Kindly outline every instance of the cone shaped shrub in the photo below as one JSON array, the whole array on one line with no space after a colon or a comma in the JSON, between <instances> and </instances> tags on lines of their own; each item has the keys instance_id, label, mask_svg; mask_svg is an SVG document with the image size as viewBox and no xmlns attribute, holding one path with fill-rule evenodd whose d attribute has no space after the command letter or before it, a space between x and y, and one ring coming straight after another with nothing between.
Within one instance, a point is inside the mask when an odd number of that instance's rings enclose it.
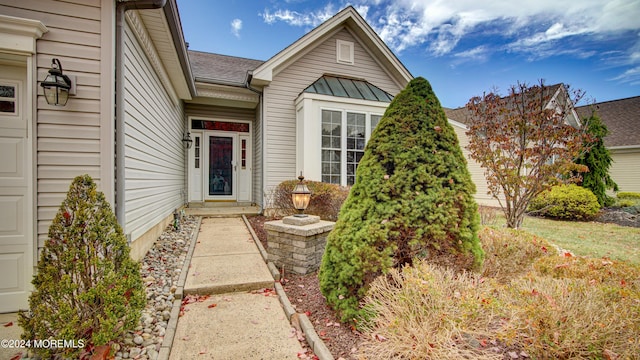
<instances>
[{"instance_id":1,"label":"cone shaped shrub","mask_svg":"<svg viewBox=\"0 0 640 360\"><path fill-rule=\"evenodd\" d=\"M41 252L37 267L37 272L32 282L35 288L29 299L30 310L19 315L19 322L24 331L22 337L26 340L50 339L74 341L77 346L81 340L85 347L42 348L34 350L44 358L83 358L95 346L108 344L136 326L145 303L145 294L138 264L131 259L126 239L104 195L96 189L96 185L87 174L74 179L69 191L49 229L48 239Z\"/></svg>"},{"instance_id":2,"label":"cone shaped shrub","mask_svg":"<svg viewBox=\"0 0 640 360\"><path fill-rule=\"evenodd\" d=\"M378 126L372 135L356 173L356 181L341 210L334 229L329 235L319 274L321 291L329 303L340 315L343 321L349 321L362 314L359 304L372 280L391 269L410 264L416 256L431 261L470 268L481 264L483 255L477 234L479 221L476 203L472 196L475 190L454 130L449 124L443 110L428 81L423 78L416 78L392 101Z\"/></svg>"}]
</instances>

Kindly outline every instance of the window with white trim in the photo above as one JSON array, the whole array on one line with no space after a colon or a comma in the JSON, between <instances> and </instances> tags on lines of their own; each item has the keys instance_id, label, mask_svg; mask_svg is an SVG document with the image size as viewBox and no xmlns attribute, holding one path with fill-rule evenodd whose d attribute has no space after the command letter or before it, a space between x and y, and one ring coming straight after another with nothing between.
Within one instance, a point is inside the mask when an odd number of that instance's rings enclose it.
<instances>
[{"instance_id":1,"label":"window with white trim","mask_svg":"<svg viewBox=\"0 0 640 360\"><path fill-rule=\"evenodd\" d=\"M17 114L17 84L13 83L8 83L0 82L0 112L4 115L10 114L14 115Z\"/></svg>"},{"instance_id":2,"label":"window with white trim","mask_svg":"<svg viewBox=\"0 0 640 360\"><path fill-rule=\"evenodd\" d=\"M365 145L382 116L360 112L322 109L322 153L321 157L322 163L321 176L323 182L349 186L355 184L357 167L364 154Z\"/></svg>"}]
</instances>

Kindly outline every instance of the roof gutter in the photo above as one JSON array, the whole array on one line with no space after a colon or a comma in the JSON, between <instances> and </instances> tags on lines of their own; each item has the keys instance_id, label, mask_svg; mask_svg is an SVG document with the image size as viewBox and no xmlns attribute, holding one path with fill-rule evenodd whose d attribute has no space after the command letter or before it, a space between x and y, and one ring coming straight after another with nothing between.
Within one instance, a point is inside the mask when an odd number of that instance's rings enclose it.
<instances>
[{"instance_id":1,"label":"roof gutter","mask_svg":"<svg viewBox=\"0 0 640 360\"><path fill-rule=\"evenodd\" d=\"M125 225L125 131L125 120L124 97L125 88L124 63L124 20L125 12L131 10L142 10L163 8L166 4L166 0L135 0L131 1L121 1L116 3L115 56L116 88L115 105L115 127L116 131L115 152L115 161L116 165L115 178L115 211L118 222L124 231Z\"/></svg>"}]
</instances>

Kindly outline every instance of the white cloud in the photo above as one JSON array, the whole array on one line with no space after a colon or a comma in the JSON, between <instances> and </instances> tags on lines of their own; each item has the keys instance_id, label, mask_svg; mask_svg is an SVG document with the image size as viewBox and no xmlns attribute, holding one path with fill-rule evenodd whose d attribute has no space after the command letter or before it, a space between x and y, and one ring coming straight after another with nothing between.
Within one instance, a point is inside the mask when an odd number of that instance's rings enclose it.
<instances>
[{"instance_id":1,"label":"white cloud","mask_svg":"<svg viewBox=\"0 0 640 360\"><path fill-rule=\"evenodd\" d=\"M242 28L242 20L238 19L234 19L231 23L231 30L232 34L238 38L240 37L240 31Z\"/></svg>"},{"instance_id":2,"label":"white cloud","mask_svg":"<svg viewBox=\"0 0 640 360\"><path fill-rule=\"evenodd\" d=\"M315 27L332 17L339 9L335 8L329 3L322 9L308 13L303 13L295 11L278 9L272 12L266 9L261 15L267 24L272 24L279 21L284 22L290 25L297 26Z\"/></svg>"},{"instance_id":3,"label":"white cloud","mask_svg":"<svg viewBox=\"0 0 640 360\"><path fill-rule=\"evenodd\" d=\"M561 55L583 58L594 56L606 43L616 36L633 30L640 35L640 0L586 0L562 2L557 0L390 0L334 0L318 10L303 13L285 9L266 10L261 15L266 23L284 22L291 25L311 28L318 25L349 4L358 10L391 49L399 53L411 48L422 47L431 56L452 55L457 63L470 60L485 61L496 51L507 51L523 54L532 60ZM627 46L624 62L626 68L630 68L628 76L633 76L635 67L640 65L640 51L633 52L632 48L640 48L640 37Z\"/></svg>"}]
</instances>

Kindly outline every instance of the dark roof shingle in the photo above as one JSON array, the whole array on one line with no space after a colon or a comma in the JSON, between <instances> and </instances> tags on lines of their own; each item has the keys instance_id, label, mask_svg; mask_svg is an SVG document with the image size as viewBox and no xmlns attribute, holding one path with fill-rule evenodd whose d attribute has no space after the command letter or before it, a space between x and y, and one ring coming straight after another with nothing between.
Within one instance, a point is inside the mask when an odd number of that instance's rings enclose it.
<instances>
[{"instance_id":1,"label":"dark roof shingle","mask_svg":"<svg viewBox=\"0 0 640 360\"><path fill-rule=\"evenodd\" d=\"M201 81L217 83L240 85L245 83L249 71L252 71L265 62L263 61L203 52L189 50L188 53L193 75L196 81Z\"/></svg>"},{"instance_id":2,"label":"dark roof shingle","mask_svg":"<svg viewBox=\"0 0 640 360\"><path fill-rule=\"evenodd\" d=\"M606 147L632 146L640 146L640 96L598 103L593 105L582 106L575 108L581 118L590 117L592 106L595 107L596 112L609 131L609 135L605 137L604 141Z\"/></svg>"}]
</instances>

